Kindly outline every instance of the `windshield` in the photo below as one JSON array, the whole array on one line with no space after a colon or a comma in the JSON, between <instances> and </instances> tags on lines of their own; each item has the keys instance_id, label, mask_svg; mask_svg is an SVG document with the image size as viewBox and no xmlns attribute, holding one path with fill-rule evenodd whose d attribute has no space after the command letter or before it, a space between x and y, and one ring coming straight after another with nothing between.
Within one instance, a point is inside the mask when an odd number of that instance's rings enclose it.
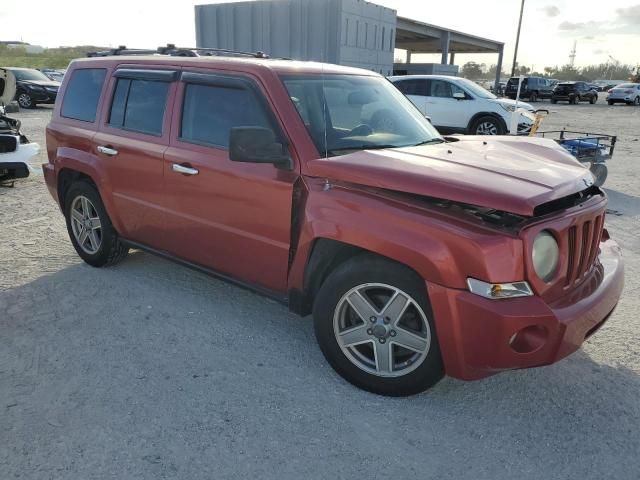
<instances>
[{"instance_id":1,"label":"windshield","mask_svg":"<svg viewBox=\"0 0 640 480\"><path fill-rule=\"evenodd\" d=\"M444 142L439 134L424 116L414 107L412 103L389 82L381 77L369 76L337 75L291 76L282 78L287 90L319 152L324 156L332 156L345 154L357 150L405 147L429 143Z\"/></svg>"},{"instance_id":2,"label":"windshield","mask_svg":"<svg viewBox=\"0 0 640 480\"><path fill-rule=\"evenodd\" d=\"M457 79L456 83L474 95L475 97L487 99L495 99L498 97L476 83L467 79Z\"/></svg>"},{"instance_id":3,"label":"windshield","mask_svg":"<svg viewBox=\"0 0 640 480\"><path fill-rule=\"evenodd\" d=\"M49 81L51 80L41 72L37 70L25 69L16 69L11 71L15 76L17 80L28 81Z\"/></svg>"}]
</instances>

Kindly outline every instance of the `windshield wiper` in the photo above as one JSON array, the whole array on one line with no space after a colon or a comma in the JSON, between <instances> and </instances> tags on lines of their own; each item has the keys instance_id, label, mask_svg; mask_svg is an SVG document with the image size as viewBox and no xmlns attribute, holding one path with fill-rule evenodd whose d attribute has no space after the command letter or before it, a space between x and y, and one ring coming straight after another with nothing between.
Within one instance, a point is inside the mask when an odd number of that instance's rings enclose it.
<instances>
[{"instance_id":1,"label":"windshield wiper","mask_svg":"<svg viewBox=\"0 0 640 480\"><path fill-rule=\"evenodd\" d=\"M441 138L435 138L416 144L411 146L421 146L431 144L438 144L445 143L445 140Z\"/></svg>"}]
</instances>

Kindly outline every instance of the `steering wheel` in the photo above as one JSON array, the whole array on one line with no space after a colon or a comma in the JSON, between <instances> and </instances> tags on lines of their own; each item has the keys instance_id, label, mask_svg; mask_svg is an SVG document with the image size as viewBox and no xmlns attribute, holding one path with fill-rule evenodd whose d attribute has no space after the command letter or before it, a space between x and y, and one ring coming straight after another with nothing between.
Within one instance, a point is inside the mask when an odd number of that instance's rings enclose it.
<instances>
[{"instance_id":1,"label":"steering wheel","mask_svg":"<svg viewBox=\"0 0 640 480\"><path fill-rule=\"evenodd\" d=\"M366 124L360 124L354 128L349 132L348 136L368 136L374 133L374 131L372 127Z\"/></svg>"},{"instance_id":2,"label":"steering wheel","mask_svg":"<svg viewBox=\"0 0 640 480\"><path fill-rule=\"evenodd\" d=\"M396 115L390 110L386 109L382 109L375 112L371 119L372 128L376 132L392 133L396 133L397 127L397 122Z\"/></svg>"}]
</instances>

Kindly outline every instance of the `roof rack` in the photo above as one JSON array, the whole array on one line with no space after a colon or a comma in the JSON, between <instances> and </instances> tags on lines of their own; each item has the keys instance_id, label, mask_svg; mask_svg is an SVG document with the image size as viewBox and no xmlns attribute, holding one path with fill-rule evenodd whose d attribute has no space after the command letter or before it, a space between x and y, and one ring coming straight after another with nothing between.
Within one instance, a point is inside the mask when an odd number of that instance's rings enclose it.
<instances>
[{"instance_id":1,"label":"roof rack","mask_svg":"<svg viewBox=\"0 0 640 480\"><path fill-rule=\"evenodd\" d=\"M228 49L195 47L178 47L174 44L168 44L163 47L159 47L155 50L147 49L130 49L123 45L108 50L91 52L87 53L87 57L101 57L127 55L163 55L187 57L214 56L236 56L258 58L264 59L271 58L262 51L252 52L237 51Z\"/></svg>"}]
</instances>

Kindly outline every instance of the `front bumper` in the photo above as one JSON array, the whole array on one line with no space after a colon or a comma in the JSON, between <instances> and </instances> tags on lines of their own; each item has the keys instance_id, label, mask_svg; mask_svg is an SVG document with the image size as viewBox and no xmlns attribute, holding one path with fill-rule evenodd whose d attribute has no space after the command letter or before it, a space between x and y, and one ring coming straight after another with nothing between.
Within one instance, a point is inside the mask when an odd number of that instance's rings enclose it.
<instances>
[{"instance_id":1,"label":"front bumper","mask_svg":"<svg viewBox=\"0 0 640 480\"><path fill-rule=\"evenodd\" d=\"M616 306L623 288L624 269L619 247L612 239L600 244L601 252L592 271L585 281L559 300L549 304L538 296L499 300L491 300L480 297L465 290L452 289L428 283L427 287L433 310L436 328L446 372L449 376L466 380L479 379L505 370L535 367L554 363L580 348L581 344L605 322Z\"/></svg>"}]
</instances>

